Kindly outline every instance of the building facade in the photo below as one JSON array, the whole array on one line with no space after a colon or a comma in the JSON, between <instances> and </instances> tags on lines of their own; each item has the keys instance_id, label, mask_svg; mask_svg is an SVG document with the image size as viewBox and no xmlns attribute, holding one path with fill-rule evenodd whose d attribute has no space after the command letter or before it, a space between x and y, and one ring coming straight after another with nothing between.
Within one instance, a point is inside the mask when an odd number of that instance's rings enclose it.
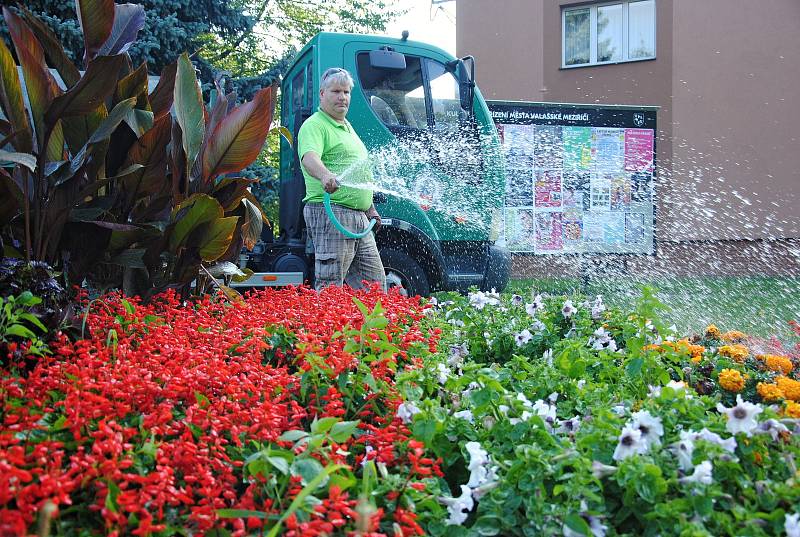
<instances>
[{"instance_id":1,"label":"building facade","mask_svg":"<svg viewBox=\"0 0 800 537\"><path fill-rule=\"evenodd\" d=\"M796 101L800 79L800 31L800 3L796 0L622 0L585 3L559 0L457 0L457 54L476 57L476 79L486 99L595 104L658 105L657 160L658 164L656 233L660 252L681 258L692 254L690 245L702 242L722 257L743 251L742 241L766 241L778 252L782 263L800 267L800 137L800 107Z\"/></svg>"}]
</instances>

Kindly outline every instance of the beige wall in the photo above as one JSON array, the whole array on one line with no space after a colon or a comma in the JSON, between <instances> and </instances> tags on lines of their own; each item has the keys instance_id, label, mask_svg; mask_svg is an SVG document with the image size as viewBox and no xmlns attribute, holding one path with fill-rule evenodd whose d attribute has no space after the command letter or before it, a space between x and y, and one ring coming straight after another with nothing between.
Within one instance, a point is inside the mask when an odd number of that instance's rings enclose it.
<instances>
[{"instance_id":1,"label":"beige wall","mask_svg":"<svg viewBox=\"0 0 800 537\"><path fill-rule=\"evenodd\" d=\"M458 0L457 53L475 55L478 84L487 99L651 105L660 106L658 145L659 179L657 192L659 197L657 239L663 241L800 237L800 146L797 132L800 127L800 108L796 97L800 83L800 31L800 0L657 0L657 60L561 70L561 6L577 3L560 0Z\"/></svg>"}]
</instances>

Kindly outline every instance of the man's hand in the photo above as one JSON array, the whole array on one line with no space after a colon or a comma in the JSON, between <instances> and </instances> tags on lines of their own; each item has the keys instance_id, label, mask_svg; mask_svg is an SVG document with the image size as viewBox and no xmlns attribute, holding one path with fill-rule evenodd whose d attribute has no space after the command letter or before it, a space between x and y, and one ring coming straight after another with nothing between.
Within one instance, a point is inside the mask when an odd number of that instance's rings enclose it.
<instances>
[{"instance_id":1,"label":"man's hand","mask_svg":"<svg viewBox=\"0 0 800 537\"><path fill-rule=\"evenodd\" d=\"M373 204L365 213L368 219L368 220L375 219L375 224L373 229L376 233L378 231L382 224L381 218Z\"/></svg>"},{"instance_id":2,"label":"man's hand","mask_svg":"<svg viewBox=\"0 0 800 537\"><path fill-rule=\"evenodd\" d=\"M330 174L325 176L325 177L322 181L323 189L330 194L334 193L339 187L337 176L332 174Z\"/></svg>"}]
</instances>

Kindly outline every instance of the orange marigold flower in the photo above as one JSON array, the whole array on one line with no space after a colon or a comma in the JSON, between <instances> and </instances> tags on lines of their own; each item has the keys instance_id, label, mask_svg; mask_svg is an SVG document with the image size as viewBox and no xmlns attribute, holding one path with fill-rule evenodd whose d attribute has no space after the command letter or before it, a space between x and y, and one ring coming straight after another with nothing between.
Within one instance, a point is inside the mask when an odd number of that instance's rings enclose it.
<instances>
[{"instance_id":1,"label":"orange marigold flower","mask_svg":"<svg viewBox=\"0 0 800 537\"><path fill-rule=\"evenodd\" d=\"M652 350L653 351L662 351L662 349L661 345L655 344L648 344L643 347L643 350L648 351Z\"/></svg>"},{"instance_id":2,"label":"orange marigold flower","mask_svg":"<svg viewBox=\"0 0 800 537\"><path fill-rule=\"evenodd\" d=\"M759 355L758 358L761 359L770 370L783 373L785 375L789 374L793 369L793 363L788 357L768 354L764 355Z\"/></svg>"},{"instance_id":3,"label":"orange marigold flower","mask_svg":"<svg viewBox=\"0 0 800 537\"><path fill-rule=\"evenodd\" d=\"M733 342L739 342L747 336L743 332L735 330L731 330L726 332L721 335L721 339L724 341Z\"/></svg>"},{"instance_id":4,"label":"orange marigold flower","mask_svg":"<svg viewBox=\"0 0 800 537\"><path fill-rule=\"evenodd\" d=\"M723 369L719 375L719 384L724 389L731 392L739 392L744 388L745 380L739 371L731 369Z\"/></svg>"},{"instance_id":5,"label":"orange marigold flower","mask_svg":"<svg viewBox=\"0 0 800 537\"><path fill-rule=\"evenodd\" d=\"M786 377L782 376L776 378L776 383L778 387L783 393L785 398L796 402L800 400L800 382Z\"/></svg>"},{"instance_id":6,"label":"orange marigold flower","mask_svg":"<svg viewBox=\"0 0 800 537\"><path fill-rule=\"evenodd\" d=\"M705 337L708 338L719 339L719 338L721 334L720 330L713 324L706 326L705 333Z\"/></svg>"},{"instance_id":7,"label":"orange marigold flower","mask_svg":"<svg viewBox=\"0 0 800 537\"><path fill-rule=\"evenodd\" d=\"M785 403L784 414L789 417L796 418L800 419L800 404L792 401L787 400Z\"/></svg>"},{"instance_id":8,"label":"orange marigold flower","mask_svg":"<svg viewBox=\"0 0 800 537\"><path fill-rule=\"evenodd\" d=\"M749 355L749 351L746 346L739 344L733 344L731 345L724 345L719 348L719 354L730 358L740 363L744 361Z\"/></svg>"},{"instance_id":9,"label":"orange marigold flower","mask_svg":"<svg viewBox=\"0 0 800 537\"><path fill-rule=\"evenodd\" d=\"M770 383L761 383L761 382L757 384L757 393L761 396L763 400L769 402L784 399L784 394L776 384Z\"/></svg>"}]
</instances>

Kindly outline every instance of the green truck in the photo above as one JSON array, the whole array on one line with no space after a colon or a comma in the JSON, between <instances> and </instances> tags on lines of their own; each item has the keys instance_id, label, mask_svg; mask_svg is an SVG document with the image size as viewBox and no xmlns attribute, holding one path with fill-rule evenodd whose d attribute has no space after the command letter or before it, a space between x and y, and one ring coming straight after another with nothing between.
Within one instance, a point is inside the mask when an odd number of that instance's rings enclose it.
<instances>
[{"instance_id":1,"label":"green truck","mask_svg":"<svg viewBox=\"0 0 800 537\"><path fill-rule=\"evenodd\" d=\"M500 234L505 177L499 140L487 105L474 83L474 61L470 56L459 60L436 47L408 40L406 32L400 39L340 33L319 33L299 52L282 83L281 123L295 138L301 125L318 107L320 74L330 67L343 67L351 73L355 81L348 118L369 150L375 174L375 204L384 221L376 236L390 286L401 286L406 293L425 295L438 290L465 290L470 287L504 289L510 274L510 253L497 240ZM241 261L257 273L241 285L258 286L313 282L313 246L307 237L302 211L305 186L295 146L282 138L280 155L279 230L265 229L261 240Z\"/></svg>"}]
</instances>

